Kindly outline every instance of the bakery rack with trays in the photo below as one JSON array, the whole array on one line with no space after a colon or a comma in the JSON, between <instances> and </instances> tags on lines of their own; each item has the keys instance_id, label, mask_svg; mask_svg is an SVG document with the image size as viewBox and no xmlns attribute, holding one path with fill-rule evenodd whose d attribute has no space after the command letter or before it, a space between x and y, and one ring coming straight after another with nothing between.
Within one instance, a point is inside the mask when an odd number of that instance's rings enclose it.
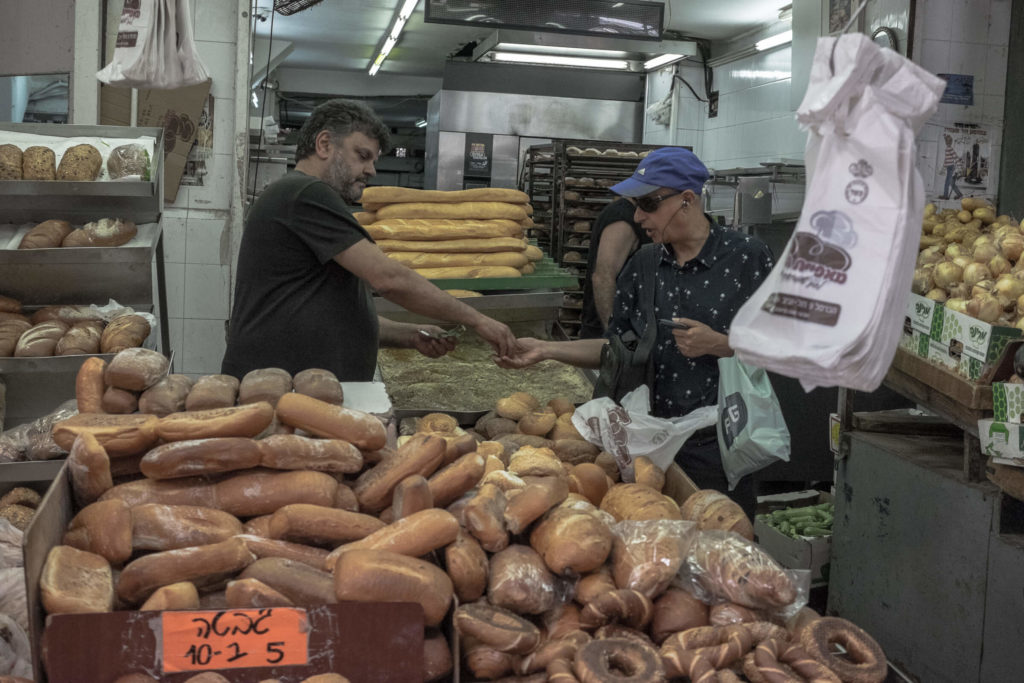
<instances>
[{"instance_id":1,"label":"bakery rack with trays","mask_svg":"<svg viewBox=\"0 0 1024 683\"><path fill-rule=\"evenodd\" d=\"M163 203L163 154L153 154L149 181L46 181L0 180L0 293L18 299L29 311L46 305L107 304L110 299L141 312L154 313L158 318L159 338L151 337L147 346L158 346L164 354L170 353L161 218ZM84 356L0 359L0 377L7 386L7 428L48 413L61 401L74 396L74 377ZM66 220L76 226L105 217L119 217L136 223L139 232L130 242L118 247L60 248L17 250L21 235L37 223L51 219ZM41 135L56 139L67 138L90 138L106 150L104 139L153 139L154 150L163 150L163 129L115 126L0 123L0 145L18 138L20 134Z\"/></svg>"},{"instance_id":2,"label":"bakery rack with trays","mask_svg":"<svg viewBox=\"0 0 1024 683\"><path fill-rule=\"evenodd\" d=\"M551 250L553 170L554 166L553 147L550 143L546 145L535 145L528 148L520 175L519 185L521 190L528 194L534 210L532 217L536 224L528 230L528 236L534 238L540 247Z\"/></svg>"}]
</instances>

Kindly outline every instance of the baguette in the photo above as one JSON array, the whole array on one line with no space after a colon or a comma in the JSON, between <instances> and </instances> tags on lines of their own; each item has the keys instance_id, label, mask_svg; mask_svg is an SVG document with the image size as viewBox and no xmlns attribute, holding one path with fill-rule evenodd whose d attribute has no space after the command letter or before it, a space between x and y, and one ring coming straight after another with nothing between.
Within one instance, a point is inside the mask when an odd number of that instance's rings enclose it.
<instances>
[{"instance_id":1,"label":"baguette","mask_svg":"<svg viewBox=\"0 0 1024 683\"><path fill-rule=\"evenodd\" d=\"M87 432L80 435L74 440L67 459L67 465L76 502L82 507L98 500L102 494L113 486L109 455L93 434Z\"/></svg>"},{"instance_id":2,"label":"baguette","mask_svg":"<svg viewBox=\"0 0 1024 683\"><path fill-rule=\"evenodd\" d=\"M385 527L384 523L372 516L324 506L297 503L283 506L272 514L269 528L270 538L314 545L327 545L336 546L342 543L362 539Z\"/></svg>"},{"instance_id":3,"label":"baguette","mask_svg":"<svg viewBox=\"0 0 1024 683\"><path fill-rule=\"evenodd\" d=\"M158 420L155 416L143 414L123 415L111 415L86 413L76 415L54 424L52 435L55 443L66 451L70 450L75 438L82 433L91 433L104 448L111 458L135 455L144 452L154 445L157 440L156 427Z\"/></svg>"},{"instance_id":4,"label":"baguette","mask_svg":"<svg viewBox=\"0 0 1024 683\"><path fill-rule=\"evenodd\" d=\"M198 590L194 584L188 581L184 581L164 586L158 589L139 607L139 611L163 611L170 610L199 609L200 605Z\"/></svg>"},{"instance_id":5,"label":"baguette","mask_svg":"<svg viewBox=\"0 0 1024 683\"><path fill-rule=\"evenodd\" d=\"M520 268L526 266L529 260L522 252L514 251L487 253L430 253L395 251L387 252L389 258L413 269L449 267L486 266L502 266Z\"/></svg>"},{"instance_id":6,"label":"baguette","mask_svg":"<svg viewBox=\"0 0 1024 683\"><path fill-rule=\"evenodd\" d=\"M414 435L411 439L402 445L394 456L385 459L363 474L357 479L353 488L361 509L373 512L383 510L392 500L394 488L405 478L413 474L429 476L442 464L447 444L443 438L426 435Z\"/></svg>"},{"instance_id":7,"label":"baguette","mask_svg":"<svg viewBox=\"0 0 1024 683\"><path fill-rule=\"evenodd\" d=\"M489 567L487 555L476 540L469 533L459 533L455 541L447 546L445 550L445 566L448 573L453 582L455 593L461 603L468 603L478 600L484 593L487 586Z\"/></svg>"},{"instance_id":8,"label":"baguette","mask_svg":"<svg viewBox=\"0 0 1024 683\"><path fill-rule=\"evenodd\" d=\"M509 500L504 512L506 527L510 533L516 535L524 532L531 523L538 519L546 512L565 499L568 494L568 485L565 476L544 477L530 478L529 483L514 497Z\"/></svg>"},{"instance_id":9,"label":"baguette","mask_svg":"<svg viewBox=\"0 0 1024 683\"><path fill-rule=\"evenodd\" d=\"M248 532L237 536L245 543L247 548L259 559L267 557L276 557L302 563L317 569L324 569L328 554L327 550L297 543L263 537Z\"/></svg>"},{"instance_id":10,"label":"baguette","mask_svg":"<svg viewBox=\"0 0 1024 683\"><path fill-rule=\"evenodd\" d=\"M337 599L367 602L418 602L423 608L425 625L433 627L439 625L447 612L453 598L453 586L449 577L439 567L420 559L380 550L357 549L340 556L334 570L334 586Z\"/></svg>"},{"instance_id":11,"label":"baguette","mask_svg":"<svg viewBox=\"0 0 1024 683\"><path fill-rule=\"evenodd\" d=\"M131 508L122 500L112 500L93 503L84 507L79 513L72 518L62 541L63 545L100 555L112 564L122 564L132 555L132 523Z\"/></svg>"},{"instance_id":12,"label":"baguette","mask_svg":"<svg viewBox=\"0 0 1024 683\"><path fill-rule=\"evenodd\" d=\"M479 483L484 473L485 465L485 458L479 452L472 452L462 456L433 475L428 483L432 496L434 505L441 508L445 508Z\"/></svg>"},{"instance_id":13,"label":"baguette","mask_svg":"<svg viewBox=\"0 0 1024 683\"><path fill-rule=\"evenodd\" d=\"M170 505L193 505L220 509L217 501L215 485L202 478L197 478L160 481L148 479L141 479L118 484L104 492L100 499L102 501L114 499L122 500L130 506L134 506L149 503L158 503Z\"/></svg>"},{"instance_id":14,"label":"baguette","mask_svg":"<svg viewBox=\"0 0 1024 683\"><path fill-rule=\"evenodd\" d=\"M504 510L507 503L505 496L501 488L491 483L481 485L476 495L465 504L463 515L466 528L480 543L483 548L490 552L497 552L507 547L509 543L509 538L504 521Z\"/></svg>"},{"instance_id":15,"label":"baguette","mask_svg":"<svg viewBox=\"0 0 1024 683\"><path fill-rule=\"evenodd\" d=\"M256 579L282 594L296 605L310 606L336 603L334 581L330 574L303 563L280 557L265 557L250 564L240 575L239 579Z\"/></svg>"},{"instance_id":16,"label":"baguette","mask_svg":"<svg viewBox=\"0 0 1024 683\"><path fill-rule=\"evenodd\" d=\"M422 475L414 474L402 480L394 489L391 508L394 522L400 520L420 511L433 508L435 504L428 481ZM436 507L446 507L441 504Z\"/></svg>"},{"instance_id":17,"label":"baguette","mask_svg":"<svg viewBox=\"0 0 1024 683\"><path fill-rule=\"evenodd\" d=\"M529 195L519 190L503 188L479 188L451 191L427 190L390 186L375 186L365 188L360 201L366 209L368 204L375 205L415 202L450 203L459 202L501 202L515 204L523 204L530 201ZM375 207L367 210L376 211Z\"/></svg>"},{"instance_id":18,"label":"baguette","mask_svg":"<svg viewBox=\"0 0 1024 683\"><path fill-rule=\"evenodd\" d=\"M413 514L375 531L361 540L338 547L328 556L325 566L331 569L336 566L337 558L346 553L359 549L383 550L412 557L420 557L454 542L459 532L459 523L451 513L437 508L430 508Z\"/></svg>"},{"instance_id":19,"label":"baguette","mask_svg":"<svg viewBox=\"0 0 1024 683\"><path fill-rule=\"evenodd\" d=\"M255 467L260 464L261 454L258 442L248 438L234 437L225 437L172 442L163 444L152 449L141 460L140 469L144 475L152 479L170 479L193 476L205 476Z\"/></svg>"},{"instance_id":20,"label":"baguette","mask_svg":"<svg viewBox=\"0 0 1024 683\"><path fill-rule=\"evenodd\" d=\"M330 474L308 471L254 471L234 475L215 484L215 495L216 507L239 517L245 518L274 513L286 505L302 503L318 506L331 507L336 497L339 484Z\"/></svg>"},{"instance_id":21,"label":"baguette","mask_svg":"<svg viewBox=\"0 0 1024 683\"><path fill-rule=\"evenodd\" d=\"M449 219L505 219L520 221L527 218L527 213L521 205L489 201L471 201L469 202L433 203L425 202L412 202L393 204L380 207L376 212L377 221L394 218Z\"/></svg>"},{"instance_id":22,"label":"baguette","mask_svg":"<svg viewBox=\"0 0 1024 683\"><path fill-rule=\"evenodd\" d=\"M117 595L128 604L139 604L159 587L183 581L193 581L200 585L211 583L225 576L240 571L257 559L238 538L233 538L219 543L159 552L141 557L131 562L122 570L117 582Z\"/></svg>"},{"instance_id":23,"label":"baguette","mask_svg":"<svg viewBox=\"0 0 1024 683\"><path fill-rule=\"evenodd\" d=\"M60 220L48 220L36 225L26 233L19 244L19 249L58 248L66 236L72 232L72 227L69 222Z\"/></svg>"},{"instance_id":24,"label":"baguette","mask_svg":"<svg viewBox=\"0 0 1024 683\"><path fill-rule=\"evenodd\" d=\"M164 441L176 441L223 437L254 437L263 431L272 422L275 408L265 401L246 405L178 413L173 413L159 419L155 427L157 435Z\"/></svg>"},{"instance_id":25,"label":"baguette","mask_svg":"<svg viewBox=\"0 0 1024 683\"><path fill-rule=\"evenodd\" d=\"M283 470L295 470L299 469L326 472L351 473L359 472L363 466L363 456L360 450L346 441L338 439L315 439L296 435L274 434L256 442L261 456L260 464L265 467Z\"/></svg>"},{"instance_id":26,"label":"baguette","mask_svg":"<svg viewBox=\"0 0 1024 683\"><path fill-rule=\"evenodd\" d=\"M498 219L488 220L414 219L391 219L370 224L364 227L374 240L422 240L426 241L483 238L516 237L522 235L522 228L517 221Z\"/></svg>"},{"instance_id":27,"label":"baguette","mask_svg":"<svg viewBox=\"0 0 1024 683\"><path fill-rule=\"evenodd\" d=\"M259 580L254 578L248 578L228 582L225 592L225 596L228 607L233 609L254 608L289 607L295 605L292 601L278 591Z\"/></svg>"},{"instance_id":28,"label":"baguette","mask_svg":"<svg viewBox=\"0 0 1024 683\"><path fill-rule=\"evenodd\" d=\"M479 238L451 239L428 241L390 239L382 240L377 243L381 250L386 253L394 252L437 253L441 254L462 253L478 254L500 252L524 252L527 243L522 239L510 237L494 237L492 238Z\"/></svg>"},{"instance_id":29,"label":"baguette","mask_svg":"<svg viewBox=\"0 0 1024 683\"><path fill-rule=\"evenodd\" d=\"M153 551L162 551L222 542L242 532L241 522L235 517L220 510L197 506L153 504L143 504L131 508L132 546L134 550Z\"/></svg>"},{"instance_id":30,"label":"baguette","mask_svg":"<svg viewBox=\"0 0 1024 683\"><path fill-rule=\"evenodd\" d=\"M368 413L329 404L302 394L290 393L281 397L277 405L277 417L281 422L321 437L346 440L361 450L376 450L384 447L387 438L384 427L380 420Z\"/></svg>"},{"instance_id":31,"label":"baguette","mask_svg":"<svg viewBox=\"0 0 1024 683\"><path fill-rule=\"evenodd\" d=\"M84 360L76 376L76 385L75 389L78 413L97 413L102 412L101 405L102 397L105 389L104 376L106 362L103 358L91 357Z\"/></svg>"},{"instance_id":32,"label":"baguette","mask_svg":"<svg viewBox=\"0 0 1024 683\"><path fill-rule=\"evenodd\" d=\"M498 278L517 278L523 275L518 269L504 266L481 266L479 267L449 267L414 269L419 274L427 279L435 280L440 279L475 279Z\"/></svg>"}]
</instances>

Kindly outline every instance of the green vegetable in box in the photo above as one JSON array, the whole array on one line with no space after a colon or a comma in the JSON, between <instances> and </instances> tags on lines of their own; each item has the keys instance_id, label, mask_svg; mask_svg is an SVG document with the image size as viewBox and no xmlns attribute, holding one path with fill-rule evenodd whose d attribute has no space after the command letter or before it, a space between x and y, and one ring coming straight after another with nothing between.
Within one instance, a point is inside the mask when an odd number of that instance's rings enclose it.
<instances>
[{"instance_id":1,"label":"green vegetable in box","mask_svg":"<svg viewBox=\"0 0 1024 683\"><path fill-rule=\"evenodd\" d=\"M789 507L758 515L757 519L785 535L795 539L802 537L817 537L831 535L834 516L834 504L830 502L824 502L813 506Z\"/></svg>"}]
</instances>

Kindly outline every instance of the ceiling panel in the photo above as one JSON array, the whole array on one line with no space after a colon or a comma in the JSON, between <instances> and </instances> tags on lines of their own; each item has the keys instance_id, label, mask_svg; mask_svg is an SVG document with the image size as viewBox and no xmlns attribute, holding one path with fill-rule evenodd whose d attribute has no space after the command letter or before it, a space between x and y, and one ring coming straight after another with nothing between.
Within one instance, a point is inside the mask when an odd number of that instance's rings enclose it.
<instances>
[{"instance_id":1,"label":"ceiling panel","mask_svg":"<svg viewBox=\"0 0 1024 683\"><path fill-rule=\"evenodd\" d=\"M256 22L256 35L267 39L273 31L273 38L293 42L294 50L280 66L290 68L365 71L374 55L379 41L390 25L401 0L324 0L319 4L290 16L275 14L271 18L269 10L257 11L257 16L267 16L267 20ZM781 7L790 4L788 0L673 0L666 4L666 25L668 29L693 37L717 41L731 38L776 18ZM386 78L388 74L440 77L447 58L467 43L484 39L493 30L487 27L466 27L424 23L422 2L407 25L397 46L384 64L377 78Z\"/></svg>"}]
</instances>

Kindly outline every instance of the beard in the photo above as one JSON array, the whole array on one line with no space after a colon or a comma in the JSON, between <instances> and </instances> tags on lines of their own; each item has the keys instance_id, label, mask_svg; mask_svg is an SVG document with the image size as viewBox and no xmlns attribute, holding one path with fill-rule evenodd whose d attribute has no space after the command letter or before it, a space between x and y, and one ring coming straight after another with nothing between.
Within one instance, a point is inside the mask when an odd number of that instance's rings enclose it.
<instances>
[{"instance_id":1,"label":"beard","mask_svg":"<svg viewBox=\"0 0 1024 683\"><path fill-rule=\"evenodd\" d=\"M347 204L354 204L361 196L362 190L356 187L356 183L360 182L364 184L368 181L368 177L351 170L346 165L340 155L335 155L325 174L324 181L338 193Z\"/></svg>"}]
</instances>

